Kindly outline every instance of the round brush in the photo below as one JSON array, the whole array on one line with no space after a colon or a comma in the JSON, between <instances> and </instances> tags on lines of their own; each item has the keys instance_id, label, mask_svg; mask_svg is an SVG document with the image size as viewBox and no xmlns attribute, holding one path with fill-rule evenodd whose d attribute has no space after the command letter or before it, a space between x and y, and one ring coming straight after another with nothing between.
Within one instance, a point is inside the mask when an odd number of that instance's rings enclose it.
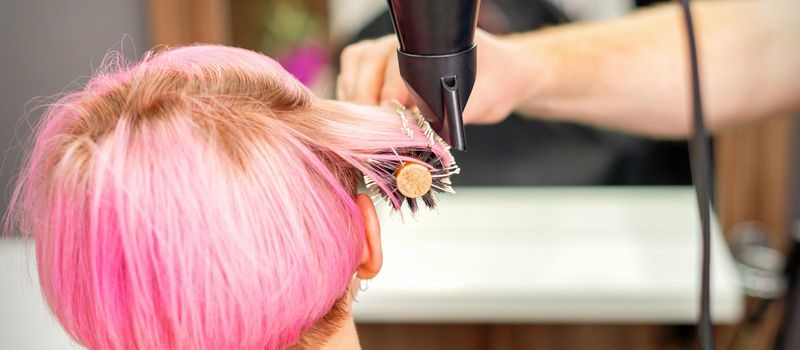
<instances>
[{"instance_id":1,"label":"round brush","mask_svg":"<svg viewBox=\"0 0 800 350\"><path fill-rule=\"evenodd\" d=\"M389 150L385 154L395 156L369 160L376 176L380 177L380 182L386 184L389 190L388 194L378 186L376 181L365 175L365 184L372 194L374 199L382 198L392 204L395 209L399 209L403 202L407 203L412 213L418 210L417 198L421 200L429 208L434 208L437 202L436 192L454 193L449 176L460 173L460 169L451 156L448 163L444 164L443 160L431 150L434 145L440 145L449 152L450 146L436 134L419 111L415 110L411 114L430 145L429 147L396 148ZM403 122L400 130L413 139L414 133L410 128L405 106L395 101L396 110ZM392 201L389 197L394 197L397 201Z\"/></svg>"}]
</instances>

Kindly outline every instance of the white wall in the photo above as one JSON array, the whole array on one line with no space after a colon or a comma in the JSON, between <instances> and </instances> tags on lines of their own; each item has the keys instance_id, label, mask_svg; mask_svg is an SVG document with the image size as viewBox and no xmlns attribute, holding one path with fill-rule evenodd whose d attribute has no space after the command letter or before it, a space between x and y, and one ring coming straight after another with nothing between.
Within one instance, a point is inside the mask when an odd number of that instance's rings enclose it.
<instances>
[{"instance_id":1,"label":"white wall","mask_svg":"<svg viewBox=\"0 0 800 350\"><path fill-rule=\"evenodd\" d=\"M25 244L21 239L0 239L0 349L29 350L83 349L72 341L50 313L41 295L36 272L32 241ZM26 245L30 248L27 252L22 247Z\"/></svg>"},{"instance_id":2,"label":"white wall","mask_svg":"<svg viewBox=\"0 0 800 350\"><path fill-rule=\"evenodd\" d=\"M601 20L619 17L630 11L634 6L634 0L549 0L562 9L572 20Z\"/></svg>"},{"instance_id":3,"label":"white wall","mask_svg":"<svg viewBox=\"0 0 800 350\"><path fill-rule=\"evenodd\" d=\"M387 0L329 0L329 34L332 42L337 44L343 42L356 33L364 26L370 22L378 15L388 8Z\"/></svg>"}]
</instances>

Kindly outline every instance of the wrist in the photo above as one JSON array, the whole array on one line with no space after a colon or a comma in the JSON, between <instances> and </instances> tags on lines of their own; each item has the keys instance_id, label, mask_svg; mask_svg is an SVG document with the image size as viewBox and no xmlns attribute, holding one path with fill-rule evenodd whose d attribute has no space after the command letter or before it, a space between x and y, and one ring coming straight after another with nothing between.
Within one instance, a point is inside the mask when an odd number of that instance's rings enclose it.
<instances>
[{"instance_id":1,"label":"wrist","mask_svg":"<svg viewBox=\"0 0 800 350\"><path fill-rule=\"evenodd\" d=\"M511 60L510 71L508 75L512 82L514 101L514 110L528 114L536 113L537 101L541 101L546 92L553 84L553 75L557 61L551 51L547 49L544 41L539 39L535 32L505 36L502 40L510 48Z\"/></svg>"}]
</instances>

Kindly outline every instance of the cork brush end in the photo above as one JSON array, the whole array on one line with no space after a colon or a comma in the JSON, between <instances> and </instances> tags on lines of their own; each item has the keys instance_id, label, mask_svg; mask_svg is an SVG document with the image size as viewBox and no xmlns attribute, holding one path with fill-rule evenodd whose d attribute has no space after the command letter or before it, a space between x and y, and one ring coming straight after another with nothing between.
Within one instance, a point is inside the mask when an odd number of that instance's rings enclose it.
<instances>
[{"instance_id":1,"label":"cork brush end","mask_svg":"<svg viewBox=\"0 0 800 350\"><path fill-rule=\"evenodd\" d=\"M411 115L422 133L428 146L408 148L395 148L386 151L381 159L368 159L369 166L373 170L372 174L376 179L365 176L365 184L372 194L373 199L382 198L391 204L398 211L403 203L407 204L412 213L417 211L419 207L418 200L422 201L427 208L435 208L437 201L436 194L441 192L454 193L449 176L460 173L460 169L449 153L450 146L445 143L432 129L426 119L417 111L412 111ZM421 136L410 128L410 119L407 115L407 109L399 103L395 102L397 112L402 121L401 131L412 139ZM445 157L441 157L434 152L434 148L442 149L449 154ZM379 187L378 183L386 185Z\"/></svg>"},{"instance_id":2,"label":"cork brush end","mask_svg":"<svg viewBox=\"0 0 800 350\"><path fill-rule=\"evenodd\" d=\"M422 165L417 163L405 162L400 166L395 174L398 191L406 197L415 199L421 197L430 191L433 183L432 175L429 169Z\"/></svg>"}]
</instances>

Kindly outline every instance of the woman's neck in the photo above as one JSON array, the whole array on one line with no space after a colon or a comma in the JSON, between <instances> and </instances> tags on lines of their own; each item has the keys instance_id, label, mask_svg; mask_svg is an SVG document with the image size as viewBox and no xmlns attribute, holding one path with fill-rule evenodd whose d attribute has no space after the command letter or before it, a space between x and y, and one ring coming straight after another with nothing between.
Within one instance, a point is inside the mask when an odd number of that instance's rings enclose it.
<instances>
[{"instance_id":1,"label":"woman's neck","mask_svg":"<svg viewBox=\"0 0 800 350\"><path fill-rule=\"evenodd\" d=\"M351 313L348 313L348 316L344 319L340 328L328 338L328 340L319 350L359 350L361 349L353 317Z\"/></svg>"}]
</instances>

